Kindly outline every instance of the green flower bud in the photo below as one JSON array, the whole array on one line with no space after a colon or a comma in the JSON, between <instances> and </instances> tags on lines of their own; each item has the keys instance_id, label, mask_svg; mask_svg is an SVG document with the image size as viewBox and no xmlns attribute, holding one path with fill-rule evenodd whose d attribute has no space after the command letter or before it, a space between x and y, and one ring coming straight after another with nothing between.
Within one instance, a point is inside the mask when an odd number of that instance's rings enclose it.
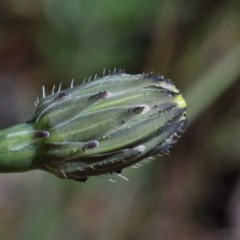
<instances>
[{"instance_id":1,"label":"green flower bud","mask_svg":"<svg viewBox=\"0 0 240 240\"><path fill-rule=\"evenodd\" d=\"M171 81L161 76L153 74L140 74L132 75L121 72L108 75L96 80L52 94L46 97L44 92L44 97L38 105L33 118L24 126L25 130L13 132L7 135L7 147L10 152L22 157L26 156L29 160L31 166L22 170L39 169L48 171L61 178L66 178L83 181L90 176L121 172L121 170L153 155L168 154L171 147L181 135L185 129L186 123L186 104L179 91Z\"/></svg>"}]
</instances>

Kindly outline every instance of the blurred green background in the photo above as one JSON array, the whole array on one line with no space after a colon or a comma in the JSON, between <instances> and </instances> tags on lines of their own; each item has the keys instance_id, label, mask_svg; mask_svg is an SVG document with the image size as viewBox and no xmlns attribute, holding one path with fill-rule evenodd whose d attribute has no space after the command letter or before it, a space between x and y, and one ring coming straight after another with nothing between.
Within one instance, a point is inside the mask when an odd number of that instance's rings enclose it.
<instances>
[{"instance_id":1,"label":"blurred green background","mask_svg":"<svg viewBox=\"0 0 240 240\"><path fill-rule=\"evenodd\" d=\"M170 156L160 158L137 169L130 168L122 172L131 180L127 182L119 178L117 184L98 177L91 178L85 183L61 180L49 174L38 171L18 174L1 174L0 179L0 239L32 240L53 239L89 240L93 239L108 240L136 239L141 240L196 240L240 239L240 69L240 0L201 0L197 1L175 0L73 0L69 1L61 0L0 0L0 128L4 128L30 119L34 111L34 100L41 95L41 88L44 83L49 94L53 85L62 83L66 87L70 85L71 79L80 84L85 76L101 74L104 69L122 68L131 73L155 71L173 79L187 100L189 108L189 126L187 131L172 151Z\"/></svg>"}]
</instances>

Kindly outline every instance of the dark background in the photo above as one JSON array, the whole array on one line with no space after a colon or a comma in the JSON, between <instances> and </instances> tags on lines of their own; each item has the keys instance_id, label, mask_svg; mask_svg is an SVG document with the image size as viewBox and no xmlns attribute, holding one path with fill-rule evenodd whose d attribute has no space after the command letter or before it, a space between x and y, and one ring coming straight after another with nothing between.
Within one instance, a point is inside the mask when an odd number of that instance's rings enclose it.
<instances>
[{"instance_id":1,"label":"dark background","mask_svg":"<svg viewBox=\"0 0 240 240\"><path fill-rule=\"evenodd\" d=\"M40 95L43 83L49 95L54 84L58 85L62 82L65 87L69 86L73 77L79 85L86 76L101 74L104 69L122 68L131 73L137 73L153 71L158 72L173 80L182 91L189 107L188 115L190 124L187 131L172 151L170 156L160 158L137 169L129 168L122 173L131 180L127 182L119 178L117 183L112 183L99 177L90 178L86 183L61 180L52 175L38 171L18 174L1 174L0 179L0 239L32 240L53 239L83 239L120 240L124 239L153 240L203 240L240 239L240 86L240 2L236 0L203 0L199 1L175 0L38 0L0 0L0 128L4 128L30 119L35 109L33 102Z\"/></svg>"}]
</instances>

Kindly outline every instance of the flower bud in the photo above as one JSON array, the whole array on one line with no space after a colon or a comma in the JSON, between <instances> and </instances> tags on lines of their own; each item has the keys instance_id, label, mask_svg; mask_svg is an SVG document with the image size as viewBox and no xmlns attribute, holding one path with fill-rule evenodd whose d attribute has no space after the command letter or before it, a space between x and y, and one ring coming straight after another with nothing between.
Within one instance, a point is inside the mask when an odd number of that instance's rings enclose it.
<instances>
[{"instance_id":1,"label":"flower bud","mask_svg":"<svg viewBox=\"0 0 240 240\"><path fill-rule=\"evenodd\" d=\"M35 132L35 138L39 139L37 149L33 162L37 168L48 171L59 177L83 181L90 176L119 172L123 169L153 155L168 154L170 148L182 134L186 125L186 103L178 90L172 82L162 76L151 74L140 74L132 75L121 72L108 75L93 81L58 92L43 98L39 104L33 117L28 123L32 125Z\"/></svg>"}]
</instances>

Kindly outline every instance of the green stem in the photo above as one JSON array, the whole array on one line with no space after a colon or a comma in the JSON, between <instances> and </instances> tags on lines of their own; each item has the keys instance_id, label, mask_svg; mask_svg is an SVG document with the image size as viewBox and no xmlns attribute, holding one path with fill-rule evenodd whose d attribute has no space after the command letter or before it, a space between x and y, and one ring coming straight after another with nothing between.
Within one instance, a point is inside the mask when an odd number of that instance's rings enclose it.
<instances>
[{"instance_id":1,"label":"green stem","mask_svg":"<svg viewBox=\"0 0 240 240\"><path fill-rule=\"evenodd\" d=\"M34 169L32 162L34 155L36 151L36 146L34 146L34 133L36 132L31 124L20 124L13 127L6 129L0 131L0 172L19 172L26 171Z\"/></svg>"}]
</instances>

